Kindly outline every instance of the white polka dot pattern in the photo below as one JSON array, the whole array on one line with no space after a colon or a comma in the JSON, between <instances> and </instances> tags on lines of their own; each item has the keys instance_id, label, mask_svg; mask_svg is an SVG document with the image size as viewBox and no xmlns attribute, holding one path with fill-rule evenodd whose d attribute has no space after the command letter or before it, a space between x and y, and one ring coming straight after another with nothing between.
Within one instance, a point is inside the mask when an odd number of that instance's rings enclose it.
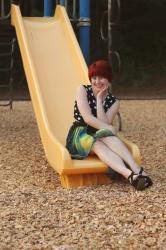
<instances>
[{"instance_id":1,"label":"white polka dot pattern","mask_svg":"<svg viewBox=\"0 0 166 250\"><path fill-rule=\"evenodd\" d=\"M89 105L91 109L92 113L95 117L97 116L96 113L96 99L93 93L91 85L82 85L84 86L87 93L87 97ZM107 112L107 111L113 104L117 99L116 97L112 96L111 92L109 92L109 93L105 99L104 104L103 102L104 111ZM79 111L76 100L75 102L74 109L74 117L76 120L77 121L82 122L80 123L85 123Z\"/></svg>"}]
</instances>

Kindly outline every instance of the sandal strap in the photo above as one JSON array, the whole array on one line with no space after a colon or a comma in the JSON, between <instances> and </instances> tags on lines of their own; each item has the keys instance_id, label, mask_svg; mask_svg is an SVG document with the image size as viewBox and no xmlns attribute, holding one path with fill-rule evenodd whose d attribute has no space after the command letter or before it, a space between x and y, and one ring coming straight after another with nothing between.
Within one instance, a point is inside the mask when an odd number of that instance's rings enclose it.
<instances>
[{"instance_id":1,"label":"sandal strap","mask_svg":"<svg viewBox=\"0 0 166 250\"><path fill-rule=\"evenodd\" d=\"M140 169L139 175L140 174L141 175L142 174L144 170L142 166Z\"/></svg>"},{"instance_id":2,"label":"sandal strap","mask_svg":"<svg viewBox=\"0 0 166 250\"><path fill-rule=\"evenodd\" d=\"M134 181L133 178L134 175L138 175L136 174L132 171L130 175L129 174L128 179L130 182L131 183Z\"/></svg>"},{"instance_id":3,"label":"sandal strap","mask_svg":"<svg viewBox=\"0 0 166 250\"><path fill-rule=\"evenodd\" d=\"M132 171L130 175L128 176L128 180L129 180L131 185L134 187L136 188L134 189L141 190L145 189L146 185L145 184L145 176L139 175L135 173ZM135 175L137 175L137 178L135 179L133 179L134 174Z\"/></svg>"},{"instance_id":4,"label":"sandal strap","mask_svg":"<svg viewBox=\"0 0 166 250\"><path fill-rule=\"evenodd\" d=\"M128 179L132 185L137 182L137 179L142 177L142 175L140 176L132 171L130 175L129 174ZM135 175L139 176L135 179L133 179L134 174Z\"/></svg>"}]
</instances>

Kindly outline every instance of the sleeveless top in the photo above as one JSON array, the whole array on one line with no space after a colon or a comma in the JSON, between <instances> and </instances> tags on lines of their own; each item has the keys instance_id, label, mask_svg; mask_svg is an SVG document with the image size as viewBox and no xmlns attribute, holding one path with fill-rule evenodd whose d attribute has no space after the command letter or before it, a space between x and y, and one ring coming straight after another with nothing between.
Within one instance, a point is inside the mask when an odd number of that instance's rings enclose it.
<instances>
[{"instance_id":1,"label":"sleeveless top","mask_svg":"<svg viewBox=\"0 0 166 250\"><path fill-rule=\"evenodd\" d=\"M87 133L90 134L94 133L98 130L86 124L80 112L79 111L77 104L77 101L75 101L74 110L74 117L75 119L74 126L87 126ZM89 105L91 109L92 114L96 117L97 117L96 100L96 98L93 93L92 86L90 85L83 85L87 93L87 97ZM103 103L103 107L105 112L106 113L110 107L114 104L117 99L116 97L112 95L110 91L109 92L105 99Z\"/></svg>"}]
</instances>

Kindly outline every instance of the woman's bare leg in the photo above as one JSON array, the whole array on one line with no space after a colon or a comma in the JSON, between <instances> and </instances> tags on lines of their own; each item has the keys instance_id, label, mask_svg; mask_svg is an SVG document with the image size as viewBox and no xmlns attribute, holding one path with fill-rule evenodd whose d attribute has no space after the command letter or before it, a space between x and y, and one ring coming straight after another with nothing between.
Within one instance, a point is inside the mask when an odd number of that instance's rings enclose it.
<instances>
[{"instance_id":1,"label":"woman's bare leg","mask_svg":"<svg viewBox=\"0 0 166 250\"><path fill-rule=\"evenodd\" d=\"M119 138L115 136L110 136L112 137L105 137L101 139L100 140L108 146L106 147L108 147L127 163L132 170L136 173L138 174L140 172L140 168L133 158L130 152L125 145Z\"/></svg>"},{"instance_id":2,"label":"woman's bare leg","mask_svg":"<svg viewBox=\"0 0 166 250\"><path fill-rule=\"evenodd\" d=\"M95 142L92 148L92 150L100 159L114 170L122 175L127 179L129 175L130 175L132 171L126 167L122 159L115 153L106 145L101 141L99 140ZM137 175L135 175L134 178L137 178Z\"/></svg>"}]
</instances>

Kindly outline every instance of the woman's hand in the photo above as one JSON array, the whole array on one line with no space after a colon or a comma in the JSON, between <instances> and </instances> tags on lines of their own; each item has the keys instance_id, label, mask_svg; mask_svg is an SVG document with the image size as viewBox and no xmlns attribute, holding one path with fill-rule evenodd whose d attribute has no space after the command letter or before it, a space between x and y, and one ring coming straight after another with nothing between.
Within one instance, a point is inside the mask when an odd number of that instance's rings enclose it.
<instances>
[{"instance_id":1,"label":"woman's hand","mask_svg":"<svg viewBox=\"0 0 166 250\"><path fill-rule=\"evenodd\" d=\"M103 101L108 93L108 86L105 86L104 88L99 91L96 97L97 101Z\"/></svg>"},{"instance_id":2,"label":"woman's hand","mask_svg":"<svg viewBox=\"0 0 166 250\"><path fill-rule=\"evenodd\" d=\"M105 116L103 120L101 113L99 116L100 117L95 117L91 112L91 110L88 101L87 97L87 93L84 87L82 85L78 87L77 94L77 99L76 97L78 107L81 114L85 122L86 123L90 126L95 127L93 128L100 129L102 128L109 129L115 136L117 132L115 128L111 125L109 125L107 119L105 122ZM103 108L102 105L100 105L98 106ZM104 111L100 111L104 113L103 116L105 115ZM101 95L100 93L99 97L100 99L100 95Z\"/></svg>"},{"instance_id":3,"label":"woman's hand","mask_svg":"<svg viewBox=\"0 0 166 250\"><path fill-rule=\"evenodd\" d=\"M97 93L96 97L97 103L96 110L97 108L97 118L104 122L104 123L108 124L108 120L106 114L104 110L103 103L102 103L104 100L106 96L108 91L108 87L106 86L105 86Z\"/></svg>"}]
</instances>

